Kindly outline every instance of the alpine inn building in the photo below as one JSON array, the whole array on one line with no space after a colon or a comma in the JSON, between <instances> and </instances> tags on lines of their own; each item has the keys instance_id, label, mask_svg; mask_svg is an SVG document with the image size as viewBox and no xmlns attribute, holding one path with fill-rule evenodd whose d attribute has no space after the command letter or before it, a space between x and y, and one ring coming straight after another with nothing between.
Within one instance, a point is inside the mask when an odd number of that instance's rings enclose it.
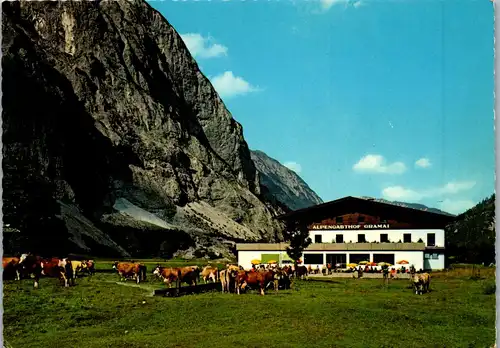
<instances>
[{"instance_id":1,"label":"alpine inn building","mask_svg":"<svg viewBox=\"0 0 500 348\"><path fill-rule=\"evenodd\" d=\"M397 262L403 260L409 261L407 266L412 265L418 270L440 270L445 268L445 227L456 218L452 216L379 202L369 199L353 197L349 196L333 201L291 212L277 217L283 221L293 221L307 224L312 244L303 252L302 265L320 268L327 263L336 264L358 263L362 261L378 262L388 262L397 268L402 267ZM250 269L252 260L257 259L264 263L274 260L280 264L293 262L286 253L287 243L244 243L236 245L238 264Z\"/></svg>"}]
</instances>

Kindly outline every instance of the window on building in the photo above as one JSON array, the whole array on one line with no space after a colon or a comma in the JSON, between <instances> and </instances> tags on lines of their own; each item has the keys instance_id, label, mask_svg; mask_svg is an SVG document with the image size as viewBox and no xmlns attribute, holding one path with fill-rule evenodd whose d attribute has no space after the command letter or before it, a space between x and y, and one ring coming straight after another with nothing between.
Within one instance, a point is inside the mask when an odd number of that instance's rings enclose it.
<instances>
[{"instance_id":1,"label":"window on building","mask_svg":"<svg viewBox=\"0 0 500 348\"><path fill-rule=\"evenodd\" d=\"M346 254L326 254L326 261L327 265L329 263L333 265L338 264L345 264L346 262Z\"/></svg>"},{"instance_id":2,"label":"window on building","mask_svg":"<svg viewBox=\"0 0 500 348\"><path fill-rule=\"evenodd\" d=\"M319 254L305 253L304 256L304 264L307 265L324 265L323 254Z\"/></svg>"},{"instance_id":3,"label":"window on building","mask_svg":"<svg viewBox=\"0 0 500 348\"><path fill-rule=\"evenodd\" d=\"M385 243L388 242L388 234L380 234L380 241L381 243Z\"/></svg>"},{"instance_id":4,"label":"window on building","mask_svg":"<svg viewBox=\"0 0 500 348\"><path fill-rule=\"evenodd\" d=\"M365 235L366 234L358 234L358 243L364 243L366 242Z\"/></svg>"},{"instance_id":5,"label":"window on building","mask_svg":"<svg viewBox=\"0 0 500 348\"><path fill-rule=\"evenodd\" d=\"M362 261L369 261L370 259L370 255L368 254L350 254L349 257L349 262L352 263L358 263Z\"/></svg>"},{"instance_id":6,"label":"window on building","mask_svg":"<svg viewBox=\"0 0 500 348\"><path fill-rule=\"evenodd\" d=\"M411 243L411 234L407 233L405 234L403 234L403 242L406 243Z\"/></svg>"},{"instance_id":7,"label":"window on building","mask_svg":"<svg viewBox=\"0 0 500 348\"><path fill-rule=\"evenodd\" d=\"M427 236L427 246L435 246L435 233L428 233Z\"/></svg>"},{"instance_id":8,"label":"window on building","mask_svg":"<svg viewBox=\"0 0 500 348\"><path fill-rule=\"evenodd\" d=\"M430 259L431 255L427 253L425 253L424 256L425 259Z\"/></svg>"},{"instance_id":9,"label":"window on building","mask_svg":"<svg viewBox=\"0 0 500 348\"><path fill-rule=\"evenodd\" d=\"M382 262L386 262L394 265L395 263L395 255L393 254L373 254L373 262L377 263Z\"/></svg>"},{"instance_id":10,"label":"window on building","mask_svg":"<svg viewBox=\"0 0 500 348\"><path fill-rule=\"evenodd\" d=\"M341 216L337 217L336 218L336 223L338 224L342 224L343 222L343 217Z\"/></svg>"},{"instance_id":11,"label":"window on building","mask_svg":"<svg viewBox=\"0 0 500 348\"><path fill-rule=\"evenodd\" d=\"M314 243L322 243L322 235L315 235L314 241L316 242Z\"/></svg>"},{"instance_id":12,"label":"window on building","mask_svg":"<svg viewBox=\"0 0 500 348\"><path fill-rule=\"evenodd\" d=\"M365 217L363 216L358 216L358 222L362 223L365 222Z\"/></svg>"},{"instance_id":13,"label":"window on building","mask_svg":"<svg viewBox=\"0 0 500 348\"><path fill-rule=\"evenodd\" d=\"M431 258L434 259L438 259L439 257L440 256L436 253L432 253L434 254L431 254Z\"/></svg>"},{"instance_id":14,"label":"window on building","mask_svg":"<svg viewBox=\"0 0 500 348\"><path fill-rule=\"evenodd\" d=\"M342 243L344 242L343 235L341 234L337 234L335 239L336 241L336 243Z\"/></svg>"}]
</instances>

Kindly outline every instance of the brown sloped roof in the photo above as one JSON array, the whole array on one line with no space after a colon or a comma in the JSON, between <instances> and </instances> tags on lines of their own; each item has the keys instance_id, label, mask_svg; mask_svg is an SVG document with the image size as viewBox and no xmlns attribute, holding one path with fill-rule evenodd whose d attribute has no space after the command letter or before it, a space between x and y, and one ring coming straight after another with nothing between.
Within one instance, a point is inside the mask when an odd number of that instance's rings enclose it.
<instances>
[{"instance_id":1,"label":"brown sloped roof","mask_svg":"<svg viewBox=\"0 0 500 348\"><path fill-rule=\"evenodd\" d=\"M301 221L308 223L316 222L323 219L350 213L362 213L377 216L384 216L393 219L421 225L438 226L445 226L454 221L456 217L412 208L399 206L367 199L349 196L339 199L310 207L297 210L275 217L280 220Z\"/></svg>"}]
</instances>

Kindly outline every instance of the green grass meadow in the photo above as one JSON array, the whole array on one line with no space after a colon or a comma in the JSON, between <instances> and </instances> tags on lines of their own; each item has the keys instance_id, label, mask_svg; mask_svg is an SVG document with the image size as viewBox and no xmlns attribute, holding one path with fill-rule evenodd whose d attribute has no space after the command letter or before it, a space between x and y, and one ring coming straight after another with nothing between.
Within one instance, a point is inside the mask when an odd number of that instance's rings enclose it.
<instances>
[{"instance_id":1,"label":"green grass meadow","mask_svg":"<svg viewBox=\"0 0 500 348\"><path fill-rule=\"evenodd\" d=\"M161 282L151 280L151 270L157 262L153 260L148 268L148 281L138 287L131 281L124 282L129 286L117 285L117 274L99 273L90 279L81 277L75 287L64 288L54 279L42 279L38 290L33 290L33 280L4 281L4 337L12 347L66 348L71 347L97 348L192 347L445 347L491 347L495 339L495 293L487 290L495 281L493 268L482 270L479 277L471 279L469 272L457 270L445 273L433 274L430 293L419 296L413 293L407 280L391 280L387 287L381 279L333 279L329 281L297 281L293 290L280 291L277 295L270 291L263 297L252 291L242 295L215 293L208 293L172 298L150 296L154 290L164 286ZM98 263L98 268L111 268L112 261ZM167 265L187 264L180 260Z\"/></svg>"}]
</instances>

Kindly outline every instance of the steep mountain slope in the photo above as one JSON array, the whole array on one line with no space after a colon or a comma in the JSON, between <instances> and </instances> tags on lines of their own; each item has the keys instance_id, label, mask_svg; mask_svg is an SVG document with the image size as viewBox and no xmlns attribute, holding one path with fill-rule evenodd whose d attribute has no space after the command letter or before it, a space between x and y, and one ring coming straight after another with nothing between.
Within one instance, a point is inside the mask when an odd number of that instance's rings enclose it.
<instances>
[{"instance_id":1,"label":"steep mountain slope","mask_svg":"<svg viewBox=\"0 0 500 348\"><path fill-rule=\"evenodd\" d=\"M360 198L373 200L378 202L396 205L398 206L411 208L426 211L452 216L454 215L436 208L431 208L419 203L412 203L396 201L391 201L379 198L375 198L364 196L362 197L360 197Z\"/></svg>"},{"instance_id":2,"label":"steep mountain slope","mask_svg":"<svg viewBox=\"0 0 500 348\"><path fill-rule=\"evenodd\" d=\"M296 210L318 204L323 203L321 199L297 174L263 152L258 151L251 151L251 157L255 164L260 176L261 184L267 188L268 194L287 207L292 210Z\"/></svg>"},{"instance_id":3,"label":"steep mountain slope","mask_svg":"<svg viewBox=\"0 0 500 348\"><path fill-rule=\"evenodd\" d=\"M281 209L263 198L257 173L239 123L235 121L208 80L201 72L177 32L160 14L143 1L49 2L2 2L3 129L4 223L19 229L22 248L44 253L89 252L100 254L134 255L171 254L177 250L190 248L215 253L225 252L221 245L239 240L268 241L280 238L281 225L272 218Z\"/></svg>"},{"instance_id":4,"label":"steep mountain slope","mask_svg":"<svg viewBox=\"0 0 500 348\"><path fill-rule=\"evenodd\" d=\"M495 245L496 237L495 224L496 220L495 213L495 193L491 196L457 217L457 221L447 227L446 232L447 254L450 260L454 262L480 263L484 262L487 266L490 262L495 262Z\"/></svg>"}]
</instances>

